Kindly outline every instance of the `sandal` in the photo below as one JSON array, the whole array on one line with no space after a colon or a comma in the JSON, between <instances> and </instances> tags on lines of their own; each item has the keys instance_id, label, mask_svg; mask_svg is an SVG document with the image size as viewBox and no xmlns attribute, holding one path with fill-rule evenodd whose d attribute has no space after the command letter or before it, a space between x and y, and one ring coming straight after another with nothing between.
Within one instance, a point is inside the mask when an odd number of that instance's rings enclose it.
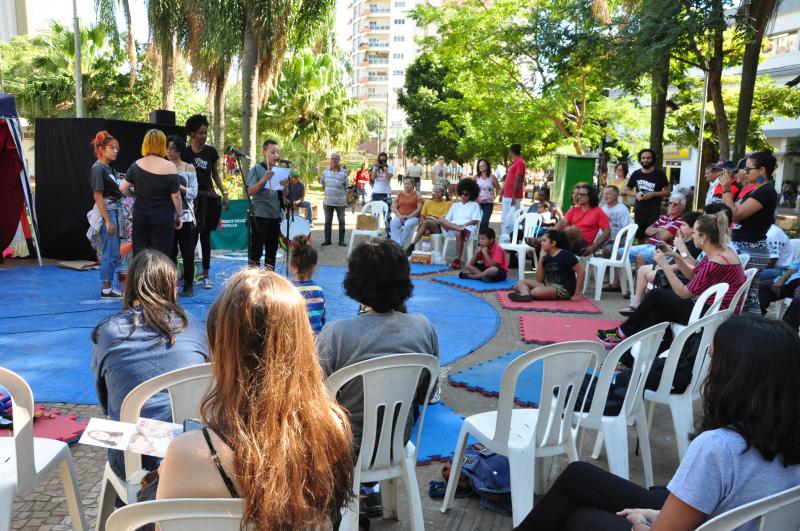
<instances>
[{"instance_id":1,"label":"sandal","mask_svg":"<svg viewBox=\"0 0 800 531\"><path fill-rule=\"evenodd\" d=\"M632 306L629 306L619 311L619 313L623 316L627 317L631 315L635 312L637 308Z\"/></svg>"},{"instance_id":2,"label":"sandal","mask_svg":"<svg viewBox=\"0 0 800 531\"><path fill-rule=\"evenodd\" d=\"M508 296L509 300L516 302L524 303L528 302L532 302L533 298L529 295L523 295L516 292L510 292Z\"/></svg>"},{"instance_id":3,"label":"sandal","mask_svg":"<svg viewBox=\"0 0 800 531\"><path fill-rule=\"evenodd\" d=\"M455 259L451 264L451 268L455 270L461 269L463 264L462 265L462 261L458 259Z\"/></svg>"}]
</instances>

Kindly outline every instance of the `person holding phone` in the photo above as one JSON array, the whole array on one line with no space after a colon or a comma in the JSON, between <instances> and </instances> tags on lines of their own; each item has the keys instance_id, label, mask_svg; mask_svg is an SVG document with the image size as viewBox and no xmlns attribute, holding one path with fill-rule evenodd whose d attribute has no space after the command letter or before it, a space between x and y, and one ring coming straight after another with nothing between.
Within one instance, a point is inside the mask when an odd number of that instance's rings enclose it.
<instances>
[{"instance_id":1,"label":"person holding phone","mask_svg":"<svg viewBox=\"0 0 800 531\"><path fill-rule=\"evenodd\" d=\"M378 154L377 162L373 167L371 174L372 182L372 196L371 201L383 201L388 205L389 209L386 219L386 226L388 232L391 219L392 196L391 195L391 180L395 172L394 168L388 165L388 156L384 151Z\"/></svg>"}]
</instances>

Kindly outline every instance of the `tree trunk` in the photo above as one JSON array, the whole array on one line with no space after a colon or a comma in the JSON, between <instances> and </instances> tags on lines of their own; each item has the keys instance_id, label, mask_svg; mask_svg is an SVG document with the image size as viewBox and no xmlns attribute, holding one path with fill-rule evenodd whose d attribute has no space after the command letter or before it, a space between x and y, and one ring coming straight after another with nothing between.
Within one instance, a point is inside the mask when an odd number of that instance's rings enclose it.
<instances>
[{"instance_id":1,"label":"tree trunk","mask_svg":"<svg viewBox=\"0 0 800 531\"><path fill-rule=\"evenodd\" d=\"M257 38L251 21L246 19L242 56L242 150L253 160L257 160L256 137L258 101L259 97L258 84Z\"/></svg>"},{"instance_id":2,"label":"tree trunk","mask_svg":"<svg viewBox=\"0 0 800 531\"><path fill-rule=\"evenodd\" d=\"M723 44L723 36L724 28L718 28L714 30L713 41L713 47L712 54L708 63L709 69L709 81L708 86L710 99L712 100L714 107L715 125L718 138L719 154L722 160L729 160L731 156L729 128L729 124L725 108L722 91L722 80L723 58L724 53Z\"/></svg>"},{"instance_id":3,"label":"tree trunk","mask_svg":"<svg viewBox=\"0 0 800 531\"><path fill-rule=\"evenodd\" d=\"M122 0L122 6L126 23L127 33L127 50L130 69L129 87L132 88L135 86L137 73L137 55L135 41L132 30L132 22L129 3L129 0Z\"/></svg>"},{"instance_id":4,"label":"tree trunk","mask_svg":"<svg viewBox=\"0 0 800 531\"><path fill-rule=\"evenodd\" d=\"M750 4L750 11L749 16L754 27L755 33L751 41L746 44L742 62L742 71L736 123L733 156L732 160L739 160L745 156L747 139L751 115L759 59L763 38L767 24L773 15L781 0L753 0Z\"/></svg>"},{"instance_id":5,"label":"tree trunk","mask_svg":"<svg viewBox=\"0 0 800 531\"><path fill-rule=\"evenodd\" d=\"M228 73L227 68L219 68L217 74L217 78L215 82L213 107L214 123L214 135L217 148L220 153L225 149L225 103L227 76Z\"/></svg>"},{"instance_id":6,"label":"tree trunk","mask_svg":"<svg viewBox=\"0 0 800 531\"><path fill-rule=\"evenodd\" d=\"M663 162L663 144L665 123L667 95L669 80L670 51L668 49L663 51L655 60L653 66L651 86L651 102L650 141L649 146L655 153L656 165L660 166Z\"/></svg>"},{"instance_id":7,"label":"tree trunk","mask_svg":"<svg viewBox=\"0 0 800 531\"><path fill-rule=\"evenodd\" d=\"M175 43L173 39L168 46L163 46L161 51L162 97L162 109L167 110L174 110L175 90L176 65L175 56Z\"/></svg>"}]
</instances>

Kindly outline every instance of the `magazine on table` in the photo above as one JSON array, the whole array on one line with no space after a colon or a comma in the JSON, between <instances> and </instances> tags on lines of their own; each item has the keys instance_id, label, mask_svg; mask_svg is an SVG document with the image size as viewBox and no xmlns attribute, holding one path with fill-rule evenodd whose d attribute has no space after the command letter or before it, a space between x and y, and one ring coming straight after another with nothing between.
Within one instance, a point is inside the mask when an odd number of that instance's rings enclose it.
<instances>
[{"instance_id":1,"label":"magazine on table","mask_svg":"<svg viewBox=\"0 0 800 531\"><path fill-rule=\"evenodd\" d=\"M182 425L140 417L135 424L97 418L91 418L79 441L79 443L111 449L126 451L139 454L163 458L170 442L184 431Z\"/></svg>"}]
</instances>

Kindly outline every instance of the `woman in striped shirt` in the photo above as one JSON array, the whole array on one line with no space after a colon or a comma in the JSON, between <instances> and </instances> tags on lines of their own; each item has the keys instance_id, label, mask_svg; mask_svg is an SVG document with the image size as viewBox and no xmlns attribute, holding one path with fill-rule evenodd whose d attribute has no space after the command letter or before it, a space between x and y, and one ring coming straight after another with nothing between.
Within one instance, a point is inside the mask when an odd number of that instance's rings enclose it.
<instances>
[{"instance_id":1,"label":"woman in striped shirt","mask_svg":"<svg viewBox=\"0 0 800 531\"><path fill-rule=\"evenodd\" d=\"M656 252L655 261L664 271L671 289L656 288L648 292L641 304L617 329L597 330L597 337L600 342L609 347L616 345L628 336L663 322L671 322L687 324L697 297L710 287L723 282L729 284L729 288L723 299L722 308L726 309L735 293L745 281L745 275L736 253L727 245L730 237L728 217L723 212L713 215L706 214L699 217L694 225L693 241L696 247L704 252L705 256L690 273L690 282L684 285L667 263L666 255L660 250Z\"/></svg>"},{"instance_id":2,"label":"woman in striped shirt","mask_svg":"<svg viewBox=\"0 0 800 531\"><path fill-rule=\"evenodd\" d=\"M290 270L295 277L293 283L304 297L308 311L309 323L314 332L318 333L323 327L326 321L324 292L321 287L311 279L316 268L318 259L316 250L310 244L306 236L298 235L292 241L293 248L290 260Z\"/></svg>"}]
</instances>

